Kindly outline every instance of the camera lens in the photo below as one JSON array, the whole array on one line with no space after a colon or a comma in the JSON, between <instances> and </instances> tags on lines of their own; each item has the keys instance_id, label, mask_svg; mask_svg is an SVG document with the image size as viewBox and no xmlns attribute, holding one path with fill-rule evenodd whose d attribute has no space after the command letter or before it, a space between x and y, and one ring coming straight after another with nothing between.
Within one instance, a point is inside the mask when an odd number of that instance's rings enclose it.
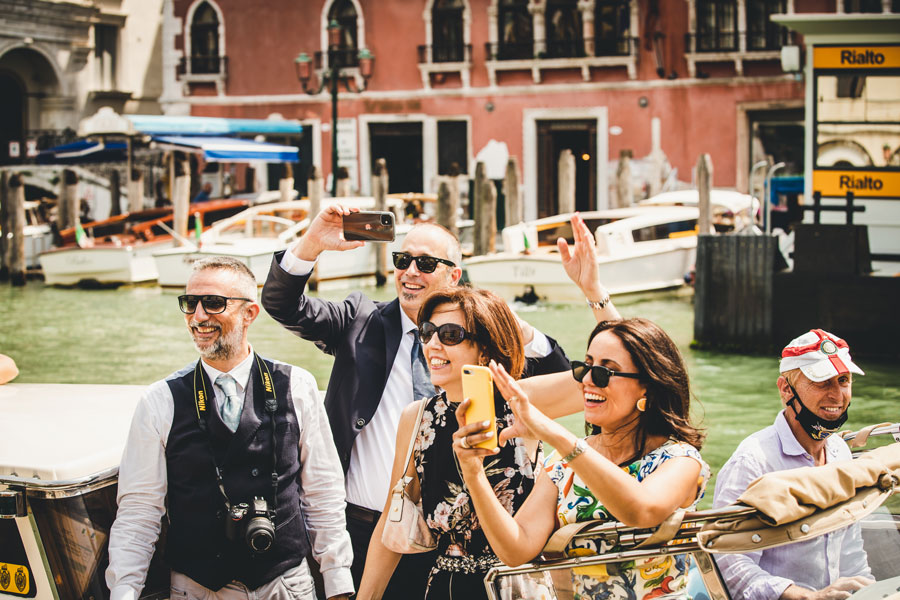
<instances>
[{"instance_id":1,"label":"camera lens","mask_svg":"<svg viewBox=\"0 0 900 600\"><path fill-rule=\"evenodd\" d=\"M263 553L269 550L274 543L275 535L275 529L271 521L265 517L255 517L248 525L246 535L246 542L253 552L258 553Z\"/></svg>"},{"instance_id":2,"label":"camera lens","mask_svg":"<svg viewBox=\"0 0 900 600\"><path fill-rule=\"evenodd\" d=\"M382 215L381 220L382 224L386 226L390 225L391 219L390 221L390 217L386 215Z\"/></svg>"}]
</instances>

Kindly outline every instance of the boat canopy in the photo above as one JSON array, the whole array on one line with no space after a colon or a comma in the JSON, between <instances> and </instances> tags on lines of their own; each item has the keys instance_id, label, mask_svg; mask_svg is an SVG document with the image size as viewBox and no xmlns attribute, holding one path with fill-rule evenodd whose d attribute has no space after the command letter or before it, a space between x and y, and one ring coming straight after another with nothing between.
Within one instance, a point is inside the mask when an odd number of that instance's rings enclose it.
<instances>
[{"instance_id":1,"label":"boat canopy","mask_svg":"<svg viewBox=\"0 0 900 600\"><path fill-rule=\"evenodd\" d=\"M152 136L157 148L190 152L202 153L206 162L239 162L260 161L274 163L290 163L299 161L297 147L269 143L257 142L250 140L222 137L186 136Z\"/></svg>"},{"instance_id":2,"label":"boat canopy","mask_svg":"<svg viewBox=\"0 0 900 600\"><path fill-rule=\"evenodd\" d=\"M229 136L233 136L245 134L282 135L302 133L302 125L294 120L272 119L251 119L191 116L141 115L124 115L133 125L137 132L148 135Z\"/></svg>"},{"instance_id":3,"label":"boat canopy","mask_svg":"<svg viewBox=\"0 0 900 600\"><path fill-rule=\"evenodd\" d=\"M39 153L36 159L38 164L73 164L111 162L117 162L126 160L126 141L112 141L98 142L86 140L78 140L78 141L44 150Z\"/></svg>"}]
</instances>

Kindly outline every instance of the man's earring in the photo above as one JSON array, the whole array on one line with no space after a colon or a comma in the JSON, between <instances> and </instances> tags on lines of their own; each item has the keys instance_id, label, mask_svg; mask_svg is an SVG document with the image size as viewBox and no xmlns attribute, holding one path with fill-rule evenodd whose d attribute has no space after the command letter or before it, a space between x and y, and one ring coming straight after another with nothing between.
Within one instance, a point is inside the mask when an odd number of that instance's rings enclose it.
<instances>
[{"instance_id":1,"label":"man's earring","mask_svg":"<svg viewBox=\"0 0 900 600\"><path fill-rule=\"evenodd\" d=\"M646 397L642 397L636 402L636 407L638 411L643 412L646 410Z\"/></svg>"}]
</instances>

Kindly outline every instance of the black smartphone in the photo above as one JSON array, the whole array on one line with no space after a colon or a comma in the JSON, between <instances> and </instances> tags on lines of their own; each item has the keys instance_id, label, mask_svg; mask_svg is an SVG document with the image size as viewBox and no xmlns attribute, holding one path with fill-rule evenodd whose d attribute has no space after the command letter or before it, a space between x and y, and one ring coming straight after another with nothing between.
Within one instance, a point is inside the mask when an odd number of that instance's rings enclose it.
<instances>
[{"instance_id":1,"label":"black smartphone","mask_svg":"<svg viewBox=\"0 0 900 600\"><path fill-rule=\"evenodd\" d=\"M360 211L343 216L343 230L345 241L366 241L389 242L395 239L395 221L394 214L389 211Z\"/></svg>"}]
</instances>

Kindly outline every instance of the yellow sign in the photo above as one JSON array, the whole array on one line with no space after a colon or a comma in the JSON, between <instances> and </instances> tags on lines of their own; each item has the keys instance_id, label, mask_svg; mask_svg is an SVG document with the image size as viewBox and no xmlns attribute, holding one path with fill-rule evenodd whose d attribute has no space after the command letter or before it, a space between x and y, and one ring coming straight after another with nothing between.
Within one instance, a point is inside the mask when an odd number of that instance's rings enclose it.
<instances>
[{"instance_id":1,"label":"yellow sign","mask_svg":"<svg viewBox=\"0 0 900 600\"><path fill-rule=\"evenodd\" d=\"M0 563L0 592L17 595L28 595L30 591L30 574L27 567L10 563Z\"/></svg>"},{"instance_id":2,"label":"yellow sign","mask_svg":"<svg viewBox=\"0 0 900 600\"><path fill-rule=\"evenodd\" d=\"M851 46L831 47L815 46L814 51L814 68L819 69L891 69L900 68L900 46Z\"/></svg>"},{"instance_id":3,"label":"yellow sign","mask_svg":"<svg viewBox=\"0 0 900 600\"><path fill-rule=\"evenodd\" d=\"M833 171L813 170L812 192L819 191L823 197L845 197L848 191L852 191L856 197L865 198L900 198L900 171L873 171L853 170Z\"/></svg>"}]
</instances>

